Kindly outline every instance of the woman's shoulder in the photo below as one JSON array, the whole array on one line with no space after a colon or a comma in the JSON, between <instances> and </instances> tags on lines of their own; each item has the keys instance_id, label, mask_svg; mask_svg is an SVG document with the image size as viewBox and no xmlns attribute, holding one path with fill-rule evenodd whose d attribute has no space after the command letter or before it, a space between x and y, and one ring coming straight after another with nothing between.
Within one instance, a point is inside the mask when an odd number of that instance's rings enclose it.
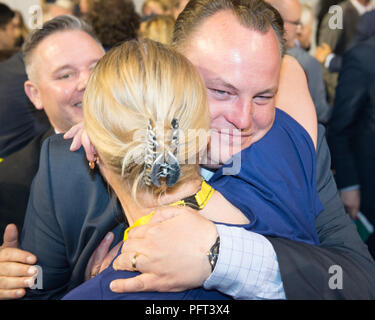
<instances>
[{"instance_id":1,"label":"woman's shoulder","mask_svg":"<svg viewBox=\"0 0 375 320\"><path fill-rule=\"evenodd\" d=\"M306 75L303 69L296 59L291 56L285 55L283 59L280 77L279 89L276 98L276 103L277 107L284 111L300 124L309 134L315 147L317 142L317 117L315 107L310 94L308 87Z\"/></svg>"}]
</instances>

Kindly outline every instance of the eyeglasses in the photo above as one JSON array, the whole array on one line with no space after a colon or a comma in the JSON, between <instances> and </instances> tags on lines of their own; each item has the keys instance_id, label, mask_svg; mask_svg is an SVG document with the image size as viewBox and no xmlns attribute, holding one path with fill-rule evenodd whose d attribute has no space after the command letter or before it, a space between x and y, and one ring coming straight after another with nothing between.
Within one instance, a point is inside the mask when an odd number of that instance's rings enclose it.
<instances>
[{"instance_id":1,"label":"eyeglasses","mask_svg":"<svg viewBox=\"0 0 375 320\"><path fill-rule=\"evenodd\" d=\"M284 20L284 22L289 23L294 25L298 28L301 28L302 27L302 23L300 21L296 21Z\"/></svg>"}]
</instances>

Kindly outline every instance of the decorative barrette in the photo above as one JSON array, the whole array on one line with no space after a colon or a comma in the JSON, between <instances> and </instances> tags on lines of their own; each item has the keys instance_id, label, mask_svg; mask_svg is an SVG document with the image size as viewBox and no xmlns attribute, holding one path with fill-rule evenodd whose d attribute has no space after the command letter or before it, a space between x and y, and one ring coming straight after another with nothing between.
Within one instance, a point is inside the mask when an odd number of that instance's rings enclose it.
<instances>
[{"instance_id":1,"label":"decorative barrette","mask_svg":"<svg viewBox=\"0 0 375 320\"><path fill-rule=\"evenodd\" d=\"M149 120L146 139L147 139L146 145L144 174L143 179L146 184L150 186L153 185L160 187L162 178L165 178L168 186L173 186L178 180L180 176L180 166L177 159L179 139L179 124L177 119L173 119L171 123L172 127L172 139L170 149L166 154L158 150L159 146L156 140L156 135L151 123Z\"/></svg>"}]
</instances>

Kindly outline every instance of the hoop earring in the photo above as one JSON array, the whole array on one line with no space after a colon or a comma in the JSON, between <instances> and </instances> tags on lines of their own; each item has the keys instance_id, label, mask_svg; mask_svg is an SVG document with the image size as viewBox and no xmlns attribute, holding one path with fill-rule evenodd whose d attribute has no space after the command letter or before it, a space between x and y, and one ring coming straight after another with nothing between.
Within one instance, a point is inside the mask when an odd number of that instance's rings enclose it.
<instances>
[{"instance_id":1,"label":"hoop earring","mask_svg":"<svg viewBox=\"0 0 375 320\"><path fill-rule=\"evenodd\" d=\"M97 162L97 158L95 157L93 161L90 161L88 162L90 170L94 170Z\"/></svg>"}]
</instances>

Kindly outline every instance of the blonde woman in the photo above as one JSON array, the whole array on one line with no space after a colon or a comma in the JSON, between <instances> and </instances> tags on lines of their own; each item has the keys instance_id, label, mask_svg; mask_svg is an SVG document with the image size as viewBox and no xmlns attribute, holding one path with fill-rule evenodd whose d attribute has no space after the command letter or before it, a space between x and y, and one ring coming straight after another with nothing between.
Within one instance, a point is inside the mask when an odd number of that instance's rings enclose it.
<instances>
[{"instance_id":1,"label":"blonde woman","mask_svg":"<svg viewBox=\"0 0 375 320\"><path fill-rule=\"evenodd\" d=\"M164 44L172 44L173 33L175 21L173 17L168 15L159 15L157 16L153 16L144 21L140 25L140 38L144 39L145 38L160 42Z\"/></svg>"},{"instance_id":2,"label":"blonde woman","mask_svg":"<svg viewBox=\"0 0 375 320\"><path fill-rule=\"evenodd\" d=\"M315 215L320 211L314 179L315 173L314 165L315 151L313 143L307 132L295 121L280 110L276 111L274 124L265 137L241 153L250 169L241 171L237 176L223 176L220 168L209 185L202 180L199 171L199 163L207 147L207 139L197 139L197 132L209 132L210 125L205 86L198 72L186 58L172 49L150 40L127 42L107 53L93 70L83 101L85 128L96 151L96 164L105 178L118 197L130 227L124 233L124 243L126 247L127 231L133 227L148 223L156 209L161 206L185 206L193 208L192 214L200 214L218 223L242 226L261 233L294 238L311 243L318 243L314 225ZM134 272L115 271L112 265L100 274L69 293L64 299L226 299L226 296L216 291L208 291L201 288L175 293L147 293L115 294L108 286L113 279L133 277L137 275L135 257L133 262ZM270 161L267 174L254 170L263 160ZM293 189L300 193L299 199L288 199ZM248 190L246 197L235 188L243 188L245 183ZM230 203L221 195L234 193ZM209 263L200 267L205 268L214 267L210 259ZM279 186L273 182L282 179L285 185ZM256 216L253 212L263 212L269 216ZM212 249L220 244L212 238ZM284 162L280 159L290 153L296 156L287 156ZM280 149L272 150L278 144ZM274 162L275 152L279 153ZM282 204L286 198L288 203Z\"/></svg>"}]
</instances>

